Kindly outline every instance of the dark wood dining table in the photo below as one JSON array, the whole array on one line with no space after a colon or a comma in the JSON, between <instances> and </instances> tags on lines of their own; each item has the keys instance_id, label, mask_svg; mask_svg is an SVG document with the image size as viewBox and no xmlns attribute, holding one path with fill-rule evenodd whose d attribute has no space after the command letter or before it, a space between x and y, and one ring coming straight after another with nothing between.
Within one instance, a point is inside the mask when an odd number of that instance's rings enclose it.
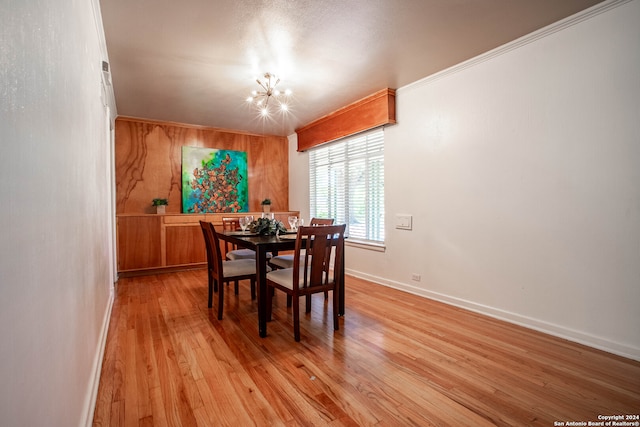
<instances>
[{"instance_id":1,"label":"dark wood dining table","mask_svg":"<svg viewBox=\"0 0 640 427\"><path fill-rule=\"evenodd\" d=\"M266 337L267 333L266 279L267 269L267 253L277 254L280 251L295 250L295 233L290 232L281 236L269 235L257 235L248 231L244 232L240 231L225 231L218 234L219 238L243 248L253 249L256 253L256 262L258 293L258 318L259 333L260 337ZM338 287L338 297L339 301L338 312L339 316L343 316L345 312L344 289L344 257L341 263L341 270L338 274L339 280Z\"/></svg>"}]
</instances>

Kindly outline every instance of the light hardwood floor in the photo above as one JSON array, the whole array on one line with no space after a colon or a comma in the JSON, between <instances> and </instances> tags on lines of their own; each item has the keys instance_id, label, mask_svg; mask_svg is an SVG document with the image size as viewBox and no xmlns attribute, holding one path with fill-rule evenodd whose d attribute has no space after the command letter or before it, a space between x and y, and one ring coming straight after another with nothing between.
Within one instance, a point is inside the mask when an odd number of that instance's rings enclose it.
<instances>
[{"instance_id":1,"label":"light hardwood floor","mask_svg":"<svg viewBox=\"0 0 640 427\"><path fill-rule=\"evenodd\" d=\"M258 337L256 303L250 300L248 281L241 283L239 296L226 291L225 318L218 322L213 309L206 308L207 290L205 269L185 272L121 279L117 286L95 412L94 425L149 426L266 426L283 425L476 426L493 425L516 426L553 426L555 421L598 421L598 415L640 414L640 363L348 276L346 295L346 314L337 333L332 329L331 304L320 295L314 296L312 314L301 316L301 343L294 342L290 312L281 293L274 299L274 320L268 324L268 338Z\"/></svg>"}]
</instances>

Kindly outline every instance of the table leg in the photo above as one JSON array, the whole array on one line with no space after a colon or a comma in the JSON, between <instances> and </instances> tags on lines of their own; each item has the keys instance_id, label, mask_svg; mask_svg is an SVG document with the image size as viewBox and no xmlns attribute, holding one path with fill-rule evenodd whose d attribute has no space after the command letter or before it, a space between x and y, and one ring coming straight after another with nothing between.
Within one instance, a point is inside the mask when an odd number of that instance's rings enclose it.
<instances>
[{"instance_id":1,"label":"table leg","mask_svg":"<svg viewBox=\"0 0 640 427\"><path fill-rule=\"evenodd\" d=\"M339 303L338 316L344 316L345 312L345 266L344 262L345 260L344 251L343 247L341 259L341 263L339 275L340 276L339 283L338 293L339 297Z\"/></svg>"},{"instance_id":2,"label":"table leg","mask_svg":"<svg viewBox=\"0 0 640 427\"><path fill-rule=\"evenodd\" d=\"M259 245L256 251L256 258L258 298L259 337L267 337L267 320L266 316L267 312L266 301L267 301L266 294L267 296L266 276L267 262L266 255L267 251Z\"/></svg>"}]
</instances>

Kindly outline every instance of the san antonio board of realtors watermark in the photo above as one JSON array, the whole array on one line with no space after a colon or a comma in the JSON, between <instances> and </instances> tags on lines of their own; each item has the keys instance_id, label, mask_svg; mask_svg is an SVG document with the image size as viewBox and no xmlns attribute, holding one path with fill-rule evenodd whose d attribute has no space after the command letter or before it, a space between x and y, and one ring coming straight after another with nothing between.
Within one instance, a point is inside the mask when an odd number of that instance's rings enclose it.
<instances>
[{"instance_id":1,"label":"san antonio board of realtors watermark","mask_svg":"<svg viewBox=\"0 0 640 427\"><path fill-rule=\"evenodd\" d=\"M640 427L640 414L626 414L624 415L598 415L597 420L575 421L555 421L553 425L560 427L597 426L610 427L618 426L633 427Z\"/></svg>"}]
</instances>

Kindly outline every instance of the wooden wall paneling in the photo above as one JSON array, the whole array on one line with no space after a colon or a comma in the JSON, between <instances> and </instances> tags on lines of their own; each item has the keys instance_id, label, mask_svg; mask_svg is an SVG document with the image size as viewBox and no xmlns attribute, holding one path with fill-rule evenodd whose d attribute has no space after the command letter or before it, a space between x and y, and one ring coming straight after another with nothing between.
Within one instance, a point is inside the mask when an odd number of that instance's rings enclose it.
<instances>
[{"instance_id":1,"label":"wooden wall paneling","mask_svg":"<svg viewBox=\"0 0 640 427\"><path fill-rule=\"evenodd\" d=\"M260 201L267 196L274 201L273 209L288 210L288 141L286 137L253 135L240 132L228 131L204 127L120 117L116 121L115 139L116 143L116 209L118 214L133 214L152 213L151 200L157 197L169 198L167 213L181 213L181 146L190 146L226 149L247 152L248 165L249 210L254 211L260 210Z\"/></svg>"},{"instance_id":2,"label":"wooden wall paneling","mask_svg":"<svg viewBox=\"0 0 640 427\"><path fill-rule=\"evenodd\" d=\"M127 208L126 203L129 199L138 182L142 179L142 172L144 168L146 153L143 135L146 130L144 125L134 126L127 122L116 120L115 127L115 160L116 182L116 213L127 213ZM139 214L145 211L140 209Z\"/></svg>"},{"instance_id":3,"label":"wooden wall paneling","mask_svg":"<svg viewBox=\"0 0 640 427\"><path fill-rule=\"evenodd\" d=\"M263 137L253 137L251 140L251 148L252 156L248 161L250 185L249 191L250 203L250 210L261 210L261 201L268 197L267 184L265 180L264 161L265 146Z\"/></svg>"},{"instance_id":4,"label":"wooden wall paneling","mask_svg":"<svg viewBox=\"0 0 640 427\"><path fill-rule=\"evenodd\" d=\"M249 209L258 218L262 209L259 203L266 197L272 199L272 211L288 211L288 141L286 137L247 134L240 132L173 123L123 117L116 119L115 139L116 211L118 218L118 270L122 272L150 269L166 269L172 266L197 265L206 261L205 249L197 221L203 216L181 215L182 146L204 147L242 151L247 153L248 169ZM167 215L156 216L150 201L155 197L168 198ZM207 221L222 223L220 214L206 214Z\"/></svg>"},{"instance_id":5,"label":"wooden wall paneling","mask_svg":"<svg viewBox=\"0 0 640 427\"><path fill-rule=\"evenodd\" d=\"M168 212L180 212L180 195L172 184L172 169L171 161L172 155L171 138L164 127L146 123L122 122L116 121L116 148L115 152L116 166L116 208L118 213L153 213L154 209L151 205L152 198L169 198ZM172 187L174 191L171 195Z\"/></svg>"},{"instance_id":6,"label":"wooden wall paneling","mask_svg":"<svg viewBox=\"0 0 640 427\"><path fill-rule=\"evenodd\" d=\"M133 270L158 267L162 264L161 247L161 216L133 216L129 217L117 217L118 246L118 271Z\"/></svg>"},{"instance_id":7,"label":"wooden wall paneling","mask_svg":"<svg viewBox=\"0 0 640 427\"><path fill-rule=\"evenodd\" d=\"M170 139L166 142L171 145L170 152L170 162L168 166L166 162L161 166L165 171L169 165L169 176L163 176L161 171L160 179L168 180L170 190L168 196L170 208L166 208L168 213L182 213L182 146L198 146L199 134L196 129L185 127L164 125L162 127Z\"/></svg>"},{"instance_id":8,"label":"wooden wall paneling","mask_svg":"<svg viewBox=\"0 0 640 427\"><path fill-rule=\"evenodd\" d=\"M271 209L274 211L285 211L289 210L288 199L288 143L284 143L276 137L256 137L252 139L252 149L256 154L253 164L251 177L255 184L255 190L256 198L252 197L252 210L263 210L260 204L265 198L269 198L272 202Z\"/></svg>"},{"instance_id":9,"label":"wooden wall paneling","mask_svg":"<svg viewBox=\"0 0 640 427\"><path fill-rule=\"evenodd\" d=\"M272 140L266 138L264 146L264 152L262 157L264 161L266 188L268 195L272 202L271 211L289 211L288 200L289 185L288 180L288 145L279 144Z\"/></svg>"}]
</instances>

